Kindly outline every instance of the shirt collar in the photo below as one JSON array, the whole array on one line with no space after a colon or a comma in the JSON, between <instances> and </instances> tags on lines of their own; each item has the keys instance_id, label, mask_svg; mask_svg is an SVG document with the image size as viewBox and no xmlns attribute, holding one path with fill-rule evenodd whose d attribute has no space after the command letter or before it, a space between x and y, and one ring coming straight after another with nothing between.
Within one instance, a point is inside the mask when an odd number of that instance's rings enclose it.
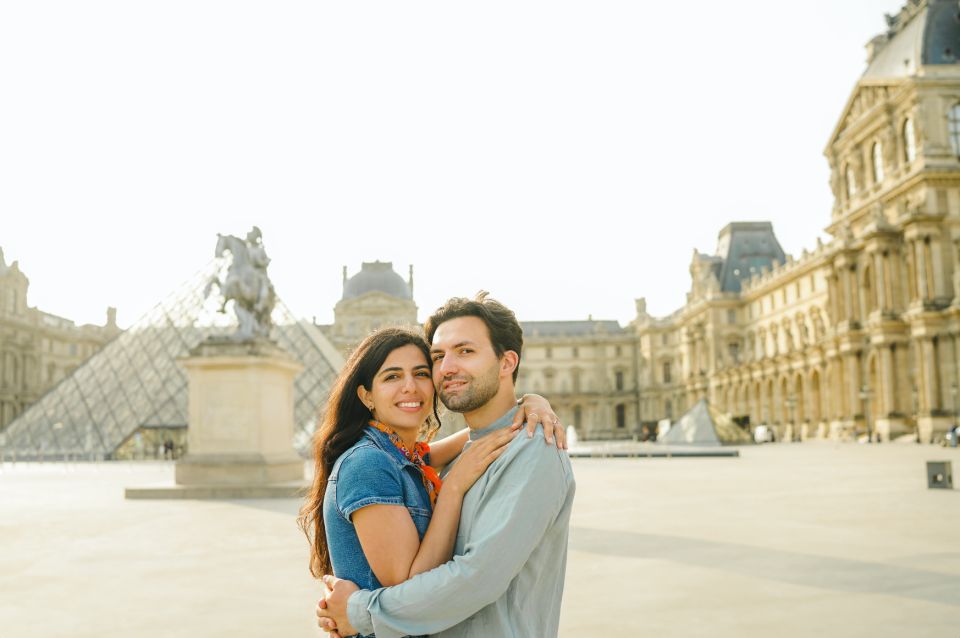
<instances>
[{"instance_id":1,"label":"shirt collar","mask_svg":"<svg viewBox=\"0 0 960 638\"><path fill-rule=\"evenodd\" d=\"M492 424L482 429L475 429L471 428L469 432L469 439L473 441L477 440L499 429L509 426L513 421L515 415L519 407L515 406Z\"/></svg>"},{"instance_id":2,"label":"shirt collar","mask_svg":"<svg viewBox=\"0 0 960 638\"><path fill-rule=\"evenodd\" d=\"M393 444L388 435L370 426L365 426L365 433L380 449L386 452L403 465L414 465L411 461L405 457L401 451Z\"/></svg>"}]
</instances>

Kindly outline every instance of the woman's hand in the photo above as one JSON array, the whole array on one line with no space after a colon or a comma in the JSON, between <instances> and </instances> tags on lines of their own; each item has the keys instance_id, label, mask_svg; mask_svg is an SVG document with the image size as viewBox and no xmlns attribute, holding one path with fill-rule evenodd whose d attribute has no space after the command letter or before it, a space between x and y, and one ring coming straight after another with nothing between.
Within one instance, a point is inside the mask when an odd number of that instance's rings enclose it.
<instances>
[{"instance_id":1,"label":"woman's hand","mask_svg":"<svg viewBox=\"0 0 960 638\"><path fill-rule=\"evenodd\" d=\"M527 436L531 438L538 423L542 424L546 443L553 443L555 437L557 449L568 449L565 431L549 402L542 396L535 394L524 394L521 405L514 418L514 425L519 425L526 422Z\"/></svg>"},{"instance_id":2,"label":"woman's hand","mask_svg":"<svg viewBox=\"0 0 960 638\"><path fill-rule=\"evenodd\" d=\"M515 438L521 427L517 423L493 432L470 444L460 455L450 471L443 480L441 492L449 490L461 496L466 493L492 462L506 450L509 443Z\"/></svg>"}]
</instances>

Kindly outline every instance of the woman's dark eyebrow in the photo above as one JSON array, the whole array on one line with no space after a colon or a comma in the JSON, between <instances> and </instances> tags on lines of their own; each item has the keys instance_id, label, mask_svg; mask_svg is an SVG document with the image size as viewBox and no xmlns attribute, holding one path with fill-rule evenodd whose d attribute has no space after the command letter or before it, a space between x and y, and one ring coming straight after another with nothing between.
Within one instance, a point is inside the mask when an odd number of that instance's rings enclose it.
<instances>
[{"instance_id":1,"label":"woman's dark eyebrow","mask_svg":"<svg viewBox=\"0 0 960 638\"><path fill-rule=\"evenodd\" d=\"M398 366L393 366L393 367L382 369L378 374L378 376L382 375L388 372L402 372L402 368ZM430 370L429 365L425 364L418 364L420 365L414 366L413 370L425 369Z\"/></svg>"}]
</instances>

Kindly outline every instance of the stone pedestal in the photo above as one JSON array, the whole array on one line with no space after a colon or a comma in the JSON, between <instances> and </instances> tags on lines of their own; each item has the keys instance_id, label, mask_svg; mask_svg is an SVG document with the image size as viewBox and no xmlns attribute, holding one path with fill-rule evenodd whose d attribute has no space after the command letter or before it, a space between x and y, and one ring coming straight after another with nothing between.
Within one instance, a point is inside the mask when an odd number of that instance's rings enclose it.
<instances>
[{"instance_id":1,"label":"stone pedestal","mask_svg":"<svg viewBox=\"0 0 960 638\"><path fill-rule=\"evenodd\" d=\"M953 426L953 418L945 416L918 416L918 433L920 443L931 443L944 438L946 433Z\"/></svg>"},{"instance_id":2,"label":"stone pedestal","mask_svg":"<svg viewBox=\"0 0 960 638\"><path fill-rule=\"evenodd\" d=\"M127 489L127 498L234 498L293 497L303 487L304 461L293 449L294 407L293 379L303 367L274 343L264 340L237 342L224 340L203 342L179 363L187 370L189 385L188 453L175 466L175 486Z\"/></svg>"},{"instance_id":3,"label":"stone pedestal","mask_svg":"<svg viewBox=\"0 0 960 638\"><path fill-rule=\"evenodd\" d=\"M826 421L822 421L817 424L816 434L816 438L820 440L824 440L829 438L830 432L830 426Z\"/></svg>"},{"instance_id":4,"label":"stone pedestal","mask_svg":"<svg viewBox=\"0 0 960 638\"><path fill-rule=\"evenodd\" d=\"M874 437L880 441L885 442L890 442L901 436L910 432L911 428L904 418L886 417L888 418L878 418L874 425Z\"/></svg>"},{"instance_id":5,"label":"stone pedestal","mask_svg":"<svg viewBox=\"0 0 960 638\"><path fill-rule=\"evenodd\" d=\"M855 440L855 429L856 425L855 421L837 420L829 422L829 439L837 441L848 441Z\"/></svg>"}]
</instances>

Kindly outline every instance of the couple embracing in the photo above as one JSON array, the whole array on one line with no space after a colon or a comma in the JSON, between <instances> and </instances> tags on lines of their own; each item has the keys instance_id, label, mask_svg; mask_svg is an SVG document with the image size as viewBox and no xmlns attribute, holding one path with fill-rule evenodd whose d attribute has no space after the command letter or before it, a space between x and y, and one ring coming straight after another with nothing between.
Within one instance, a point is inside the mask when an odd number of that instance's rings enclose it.
<instances>
[{"instance_id":1,"label":"couple embracing","mask_svg":"<svg viewBox=\"0 0 960 638\"><path fill-rule=\"evenodd\" d=\"M425 336L397 328L382 329L366 338L351 355L334 387L314 443L316 470L313 486L301 513L300 523L311 543L311 573L323 578L328 591L316 610L319 626L335 634L399 638L405 636L485 637L496 636L544 637L557 635L566 560L569 522L575 485L559 422L545 400L533 394L516 401L515 385L522 346L522 331L513 312L482 293L473 300L456 297L435 312L424 325ZM469 429L429 444L439 424L437 396L449 410L463 413ZM527 436L520 434L522 422L528 422Z\"/></svg>"}]
</instances>

